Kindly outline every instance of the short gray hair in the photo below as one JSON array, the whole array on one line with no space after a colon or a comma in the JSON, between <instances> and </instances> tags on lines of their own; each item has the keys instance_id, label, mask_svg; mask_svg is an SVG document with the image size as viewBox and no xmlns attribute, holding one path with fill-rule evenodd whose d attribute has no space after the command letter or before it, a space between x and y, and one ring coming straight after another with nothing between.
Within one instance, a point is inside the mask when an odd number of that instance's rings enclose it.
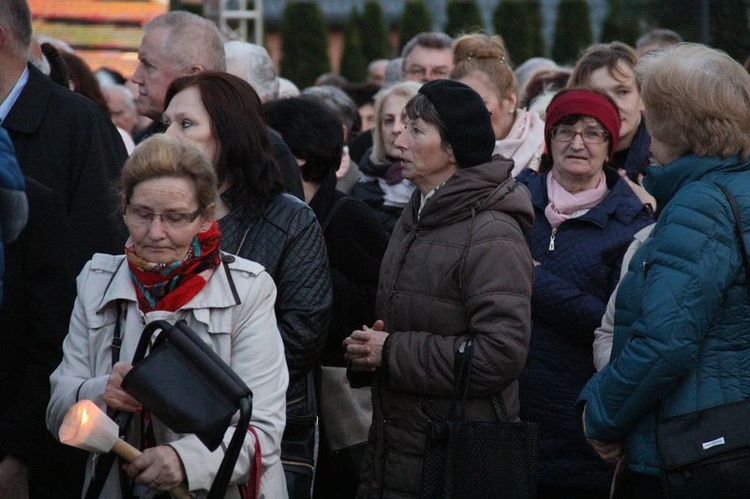
<instances>
[{"instance_id":1,"label":"short gray hair","mask_svg":"<svg viewBox=\"0 0 750 499\"><path fill-rule=\"evenodd\" d=\"M278 98L279 92L279 82L274 65L266 49L261 46L243 41L233 40L225 43L224 47L228 72L248 82L258 94L262 102L264 102Z\"/></svg>"},{"instance_id":2,"label":"short gray hair","mask_svg":"<svg viewBox=\"0 0 750 499\"><path fill-rule=\"evenodd\" d=\"M442 32L421 32L409 40L402 49L401 58L405 61L410 53L418 46L434 49L448 49L452 50L453 38Z\"/></svg>"},{"instance_id":3,"label":"short gray hair","mask_svg":"<svg viewBox=\"0 0 750 499\"><path fill-rule=\"evenodd\" d=\"M212 21L187 11L171 11L153 18L142 27L146 31L159 28L168 29L168 34L164 39L160 52L170 58L178 70L186 71L195 64L201 65L206 70L226 71L225 56L222 37L220 31Z\"/></svg>"}]
</instances>

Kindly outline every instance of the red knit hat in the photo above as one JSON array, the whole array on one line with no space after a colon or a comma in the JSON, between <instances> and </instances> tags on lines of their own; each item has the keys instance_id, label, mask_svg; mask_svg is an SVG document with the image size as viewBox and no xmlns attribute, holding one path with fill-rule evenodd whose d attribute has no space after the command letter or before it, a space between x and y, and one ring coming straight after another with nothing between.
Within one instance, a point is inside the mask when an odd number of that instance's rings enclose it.
<instances>
[{"instance_id":1,"label":"red knit hat","mask_svg":"<svg viewBox=\"0 0 750 499\"><path fill-rule=\"evenodd\" d=\"M591 117L597 120L610 135L609 146L609 156L613 154L619 138L620 121L619 112L610 98L605 95L595 91L586 89L571 89L561 91L554 96L546 110L545 137L547 151L550 151L551 129L565 117L573 115L579 115Z\"/></svg>"}]
</instances>

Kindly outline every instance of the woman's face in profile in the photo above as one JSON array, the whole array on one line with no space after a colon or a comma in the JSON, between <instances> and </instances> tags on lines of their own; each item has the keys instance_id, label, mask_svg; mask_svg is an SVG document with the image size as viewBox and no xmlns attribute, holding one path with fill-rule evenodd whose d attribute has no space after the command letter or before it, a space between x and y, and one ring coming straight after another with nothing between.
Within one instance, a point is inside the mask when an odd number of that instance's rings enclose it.
<instances>
[{"instance_id":1,"label":"woman's face in profile","mask_svg":"<svg viewBox=\"0 0 750 499\"><path fill-rule=\"evenodd\" d=\"M211 130L211 119L204 105L199 91L196 86L191 86L177 93L172 99L163 116L164 122L167 127L166 134L196 146L206 154L212 164L215 164L218 148L218 143Z\"/></svg>"},{"instance_id":2,"label":"woman's face in profile","mask_svg":"<svg viewBox=\"0 0 750 499\"><path fill-rule=\"evenodd\" d=\"M199 208L194 185L187 178L169 177L158 177L140 182L134 188L131 197L125 208L124 219L132 240L136 254L147 261L154 263L170 263L185 258L194 238L198 232L207 228L211 221L211 210L205 210L200 214L196 213Z\"/></svg>"},{"instance_id":3,"label":"woman's face in profile","mask_svg":"<svg viewBox=\"0 0 750 499\"><path fill-rule=\"evenodd\" d=\"M381 109L379 120L384 147L386 155L391 158L397 158L399 155L398 149L394 147L394 140L404 131L404 124L401 112L410 98L400 95L392 95L387 97Z\"/></svg>"}]
</instances>

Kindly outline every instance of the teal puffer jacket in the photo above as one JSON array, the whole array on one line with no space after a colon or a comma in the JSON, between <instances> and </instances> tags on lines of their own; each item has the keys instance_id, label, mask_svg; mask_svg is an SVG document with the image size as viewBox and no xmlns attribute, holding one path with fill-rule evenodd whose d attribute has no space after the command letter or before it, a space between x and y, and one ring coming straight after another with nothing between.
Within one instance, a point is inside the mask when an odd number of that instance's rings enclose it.
<instances>
[{"instance_id":1,"label":"teal puffer jacket","mask_svg":"<svg viewBox=\"0 0 750 499\"><path fill-rule=\"evenodd\" d=\"M648 169L645 185L663 209L652 235L635 255L620 285L616 302L614 342L610 364L588 382L581 394L580 403L585 403L586 430L589 437L603 441L625 443L628 465L632 471L654 475L659 473L655 434L656 416L660 413L670 416L696 411L750 397L750 300L745 289L746 281L730 204L714 182L724 185L732 192L740 209L745 242L750 248L750 161L734 156L728 158L684 156L665 166L653 166Z\"/></svg>"}]
</instances>

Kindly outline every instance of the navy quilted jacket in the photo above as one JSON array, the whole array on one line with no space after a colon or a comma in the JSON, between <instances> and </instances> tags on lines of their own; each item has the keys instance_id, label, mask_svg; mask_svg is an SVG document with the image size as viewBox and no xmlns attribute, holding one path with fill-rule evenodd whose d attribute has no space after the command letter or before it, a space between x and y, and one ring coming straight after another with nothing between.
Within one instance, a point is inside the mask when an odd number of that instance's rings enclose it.
<instances>
[{"instance_id":1,"label":"navy quilted jacket","mask_svg":"<svg viewBox=\"0 0 750 499\"><path fill-rule=\"evenodd\" d=\"M654 220L625 182L613 170L605 169L610 192L599 204L582 216L562 223L554 233L543 212L548 202L546 187L546 174L538 175L531 171L522 173L517 179L526 184L531 192L535 213L535 223L527 237L534 260L540 263L535 269L535 279L532 298L532 316L533 324L529 357L521 385L521 419L540 423L540 483L547 485L608 488L612 475L612 468L599 459L586 442L582 430L580 416L574 408L579 391L594 373L592 346L594 331L600 324L608 299L618 280L622 258L635 233Z\"/></svg>"},{"instance_id":2,"label":"navy quilted jacket","mask_svg":"<svg viewBox=\"0 0 750 499\"><path fill-rule=\"evenodd\" d=\"M685 156L663 167L652 166L648 171L645 185L664 208L652 233L633 258L619 288L616 305L614 339L611 363L586 385L580 397L586 404L587 433L598 440L625 442L628 467L637 472L656 475L659 471L655 437L656 414L661 406L668 417L750 398L750 305L745 287L746 282L730 205L713 181L724 185L731 191L739 207L746 245L750 246L750 161L734 156L728 158Z\"/></svg>"}]
</instances>

